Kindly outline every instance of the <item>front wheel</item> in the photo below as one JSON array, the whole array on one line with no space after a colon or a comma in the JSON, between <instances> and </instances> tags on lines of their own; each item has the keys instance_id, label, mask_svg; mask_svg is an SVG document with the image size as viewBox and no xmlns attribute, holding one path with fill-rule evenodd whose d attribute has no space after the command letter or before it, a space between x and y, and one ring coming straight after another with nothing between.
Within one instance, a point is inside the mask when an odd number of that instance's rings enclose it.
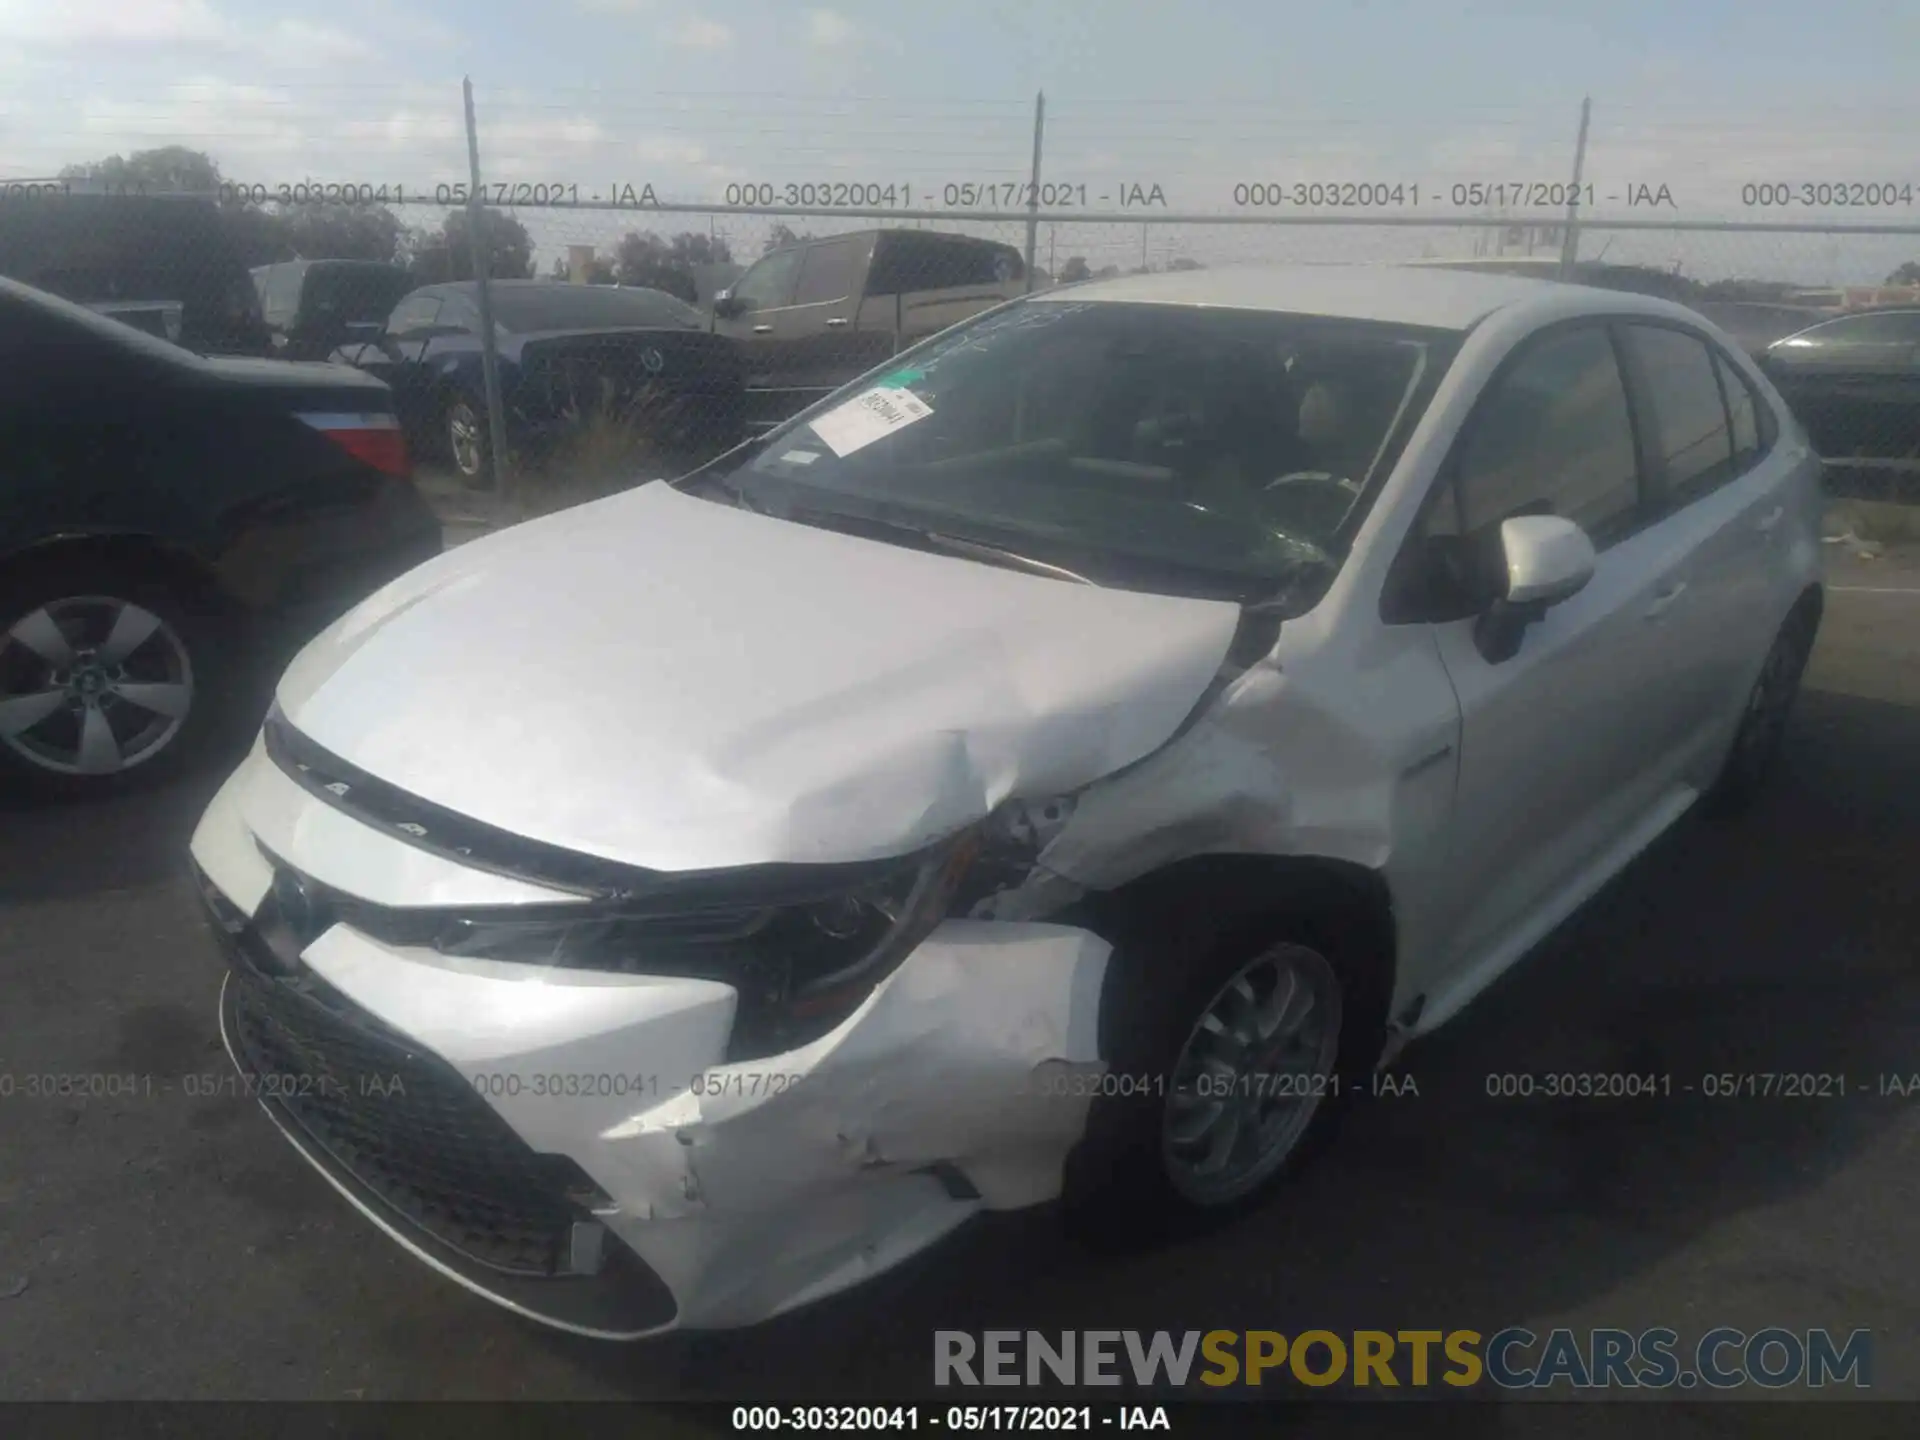
<instances>
[{"instance_id":1,"label":"front wheel","mask_svg":"<svg viewBox=\"0 0 1920 1440\"><path fill-rule=\"evenodd\" d=\"M1339 927L1299 914L1235 928L1197 954L1190 939L1173 935L1116 949L1108 981L1121 991L1103 1024L1111 1040L1102 1046L1120 1083L1096 1100L1068 1169L1064 1207L1075 1230L1101 1248L1137 1246L1212 1227L1255 1207L1323 1145L1378 1060L1384 1035L1384 994L1378 970Z\"/></svg>"},{"instance_id":2,"label":"front wheel","mask_svg":"<svg viewBox=\"0 0 1920 1440\"><path fill-rule=\"evenodd\" d=\"M455 395L447 403L444 414L445 432L449 455L456 470L468 483L477 483L487 478L492 468L491 445L484 410L465 395Z\"/></svg>"}]
</instances>

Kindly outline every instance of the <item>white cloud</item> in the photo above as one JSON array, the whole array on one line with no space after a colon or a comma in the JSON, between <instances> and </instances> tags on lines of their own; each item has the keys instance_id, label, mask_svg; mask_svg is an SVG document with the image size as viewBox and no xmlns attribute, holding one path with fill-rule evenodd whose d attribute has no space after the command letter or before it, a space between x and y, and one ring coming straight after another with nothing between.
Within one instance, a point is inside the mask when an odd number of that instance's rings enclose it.
<instances>
[{"instance_id":1,"label":"white cloud","mask_svg":"<svg viewBox=\"0 0 1920 1440\"><path fill-rule=\"evenodd\" d=\"M0 40L27 45L65 47L113 44L220 42L230 37L229 27L204 0L49 0L0 0Z\"/></svg>"},{"instance_id":2,"label":"white cloud","mask_svg":"<svg viewBox=\"0 0 1920 1440\"><path fill-rule=\"evenodd\" d=\"M341 133L351 139L373 141L395 149L412 146L425 142L464 140L464 124L455 114L444 111L399 110L379 119L346 121L341 127Z\"/></svg>"},{"instance_id":3,"label":"white cloud","mask_svg":"<svg viewBox=\"0 0 1920 1440\"><path fill-rule=\"evenodd\" d=\"M708 50L717 50L731 46L735 33L727 25L702 17L690 16L684 18L668 29L665 38L672 44L685 48Z\"/></svg>"},{"instance_id":4,"label":"white cloud","mask_svg":"<svg viewBox=\"0 0 1920 1440\"><path fill-rule=\"evenodd\" d=\"M345 31L296 19L281 20L255 42L265 58L282 65L306 64L327 65L349 61L372 61L382 53L370 43Z\"/></svg>"},{"instance_id":5,"label":"white cloud","mask_svg":"<svg viewBox=\"0 0 1920 1440\"><path fill-rule=\"evenodd\" d=\"M231 163L257 157L282 157L299 153L310 147L311 119L288 92L205 76L183 80L168 87L157 101L93 95L79 103L78 128L102 154L178 144L197 149L213 148L223 168L237 172L247 167Z\"/></svg>"},{"instance_id":6,"label":"white cloud","mask_svg":"<svg viewBox=\"0 0 1920 1440\"><path fill-rule=\"evenodd\" d=\"M653 0L576 0L577 7L588 12L608 14L637 14L651 9Z\"/></svg>"},{"instance_id":7,"label":"white cloud","mask_svg":"<svg viewBox=\"0 0 1920 1440\"><path fill-rule=\"evenodd\" d=\"M806 39L809 44L818 48L835 49L848 47L857 40L859 32L854 22L842 13L831 9L811 9L806 12Z\"/></svg>"},{"instance_id":8,"label":"white cloud","mask_svg":"<svg viewBox=\"0 0 1920 1440\"><path fill-rule=\"evenodd\" d=\"M558 119L507 120L480 125L479 132L482 142L490 147L522 145L547 145L581 149L606 143L610 137L598 122L584 116L575 115Z\"/></svg>"}]
</instances>

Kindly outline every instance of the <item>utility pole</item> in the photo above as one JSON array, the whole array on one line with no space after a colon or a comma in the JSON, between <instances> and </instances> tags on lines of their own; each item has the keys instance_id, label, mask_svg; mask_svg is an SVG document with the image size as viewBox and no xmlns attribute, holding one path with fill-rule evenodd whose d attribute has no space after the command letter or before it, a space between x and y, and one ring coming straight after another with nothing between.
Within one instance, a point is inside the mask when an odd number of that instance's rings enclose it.
<instances>
[{"instance_id":1,"label":"utility pole","mask_svg":"<svg viewBox=\"0 0 1920 1440\"><path fill-rule=\"evenodd\" d=\"M1578 244L1578 206L1589 128L1591 104L1591 97L1583 97L1572 175L1572 188L1569 201L1559 267L1559 279L1568 282L1572 281L1577 260Z\"/></svg>"},{"instance_id":2,"label":"utility pole","mask_svg":"<svg viewBox=\"0 0 1920 1440\"><path fill-rule=\"evenodd\" d=\"M1033 271L1037 240L1037 219L1039 211L1045 109L1044 92L1036 92L1029 201L1024 261L1026 274L1026 292L1031 293L1034 287Z\"/></svg>"},{"instance_id":3,"label":"utility pole","mask_svg":"<svg viewBox=\"0 0 1920 1440\"><path fill-rule=\"evenodd\" d=\"M469 154L471 187L468 205L468 226L481 329L482 365L495 493L504 495L507 466L507 441L489 283L489 244L483 233L485 217L483 183L479 155L471 78L463 79L464 110Z\"/></svg>"}]
</instances>

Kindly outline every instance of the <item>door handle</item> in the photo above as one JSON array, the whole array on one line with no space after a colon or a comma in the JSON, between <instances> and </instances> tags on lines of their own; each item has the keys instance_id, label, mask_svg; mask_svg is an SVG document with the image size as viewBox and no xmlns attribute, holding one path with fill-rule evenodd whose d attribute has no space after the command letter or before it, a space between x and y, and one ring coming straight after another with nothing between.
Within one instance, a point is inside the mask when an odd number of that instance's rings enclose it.
<instances>
[{"instance_id":1,"label":"door handle","mask_svg":"<svg viewBox=\"0 0 1920 1440\"><path fill-rule=\"evenodd\" d=\"M760 324L752 327L752 333L757 334L768 334L772 333L773 327L769 324Z\"/></svg>"},{"instance_id":2,"label":"door handle","mask_svg":"<svg viewBox=\"0 0 1920 1440\"><path fill-rule=\"evenodd\" d=\"M829 328L844 328L850 323L849 319L845 317L835 317L826 320L825 325Z\"/></svg>"},{"instance_id":3,"label":"door handle","mask_svg":"<svg viewBox=\"0 0 1920 1440\"><path fill-rule=\"evenodd\" d=\"M1676 581L1658 592L1643 614L1646 620L1657 620L1684 594L1688 587L1686 581Z\"/></svg>"},{"instance_id":4,"label":"door handle","mask_svg":"<svg viewBox=\"0 0 1920 1440\"><path fill-rule=\"evenodd\" d=\"M1784 516L1784 506L1775 506L1771 511L1756 521L1755 528L1761 535L1769 534Z\"/></svg>"}]
</instances>

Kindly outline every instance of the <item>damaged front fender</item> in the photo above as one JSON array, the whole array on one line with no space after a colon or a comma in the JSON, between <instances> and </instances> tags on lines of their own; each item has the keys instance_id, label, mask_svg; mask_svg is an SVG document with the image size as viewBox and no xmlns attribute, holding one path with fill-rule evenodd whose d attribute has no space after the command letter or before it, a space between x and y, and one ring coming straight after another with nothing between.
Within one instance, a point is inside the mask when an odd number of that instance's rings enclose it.
<instances>
[{"instance_id":1,"label":"damaged front fender","mask_svg":"<svg viewBox=\"0 0 1920 1440\"><path fill-rule=\"evenodd\" d=\"M1018 1208L1058 1196L1066 1157L1084 1129L1091 1086L1062 1083L1062 1074L1099 1073L1098 1009L1109 946L1092 934L1060 926L951 921L941 927L839 1028L800 1050L743 1064L710 1066L682 1092L602 1132L578 1159L623 1206L609 1222L662 1275L683 1305L682 1323L733 1323L782 1310L858 1281L930 1243L976 1210Z\"/></svg>"}]
</instances>

